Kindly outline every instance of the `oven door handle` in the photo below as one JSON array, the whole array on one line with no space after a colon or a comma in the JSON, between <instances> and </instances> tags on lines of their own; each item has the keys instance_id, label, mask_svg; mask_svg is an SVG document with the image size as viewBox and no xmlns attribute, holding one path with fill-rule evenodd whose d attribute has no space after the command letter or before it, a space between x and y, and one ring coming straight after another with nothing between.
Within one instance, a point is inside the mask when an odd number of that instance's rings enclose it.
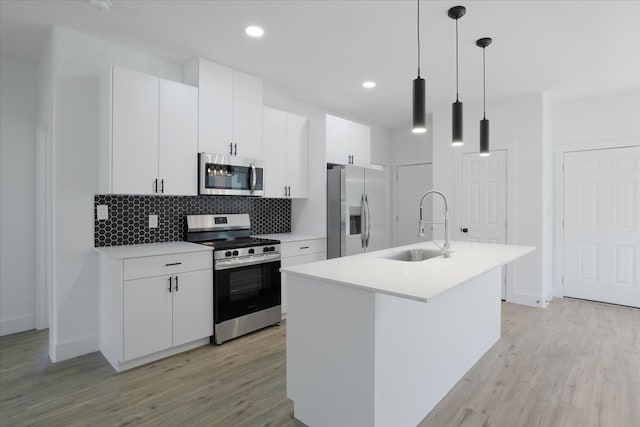
<instances>
[{"instance_id":1,"label":"oven door handle","mask_svg":"<svg viewBox=\"0 0 640 427\"><path fill-rule=\"evenodd\" d=\"M255 259L235 260L221 260L215 261L214 268L217 271L248 266L250 266L280 261L281 257L280 254L275 254L271 255L266 255L254 258Z\"/></svg>"}]
</instances>

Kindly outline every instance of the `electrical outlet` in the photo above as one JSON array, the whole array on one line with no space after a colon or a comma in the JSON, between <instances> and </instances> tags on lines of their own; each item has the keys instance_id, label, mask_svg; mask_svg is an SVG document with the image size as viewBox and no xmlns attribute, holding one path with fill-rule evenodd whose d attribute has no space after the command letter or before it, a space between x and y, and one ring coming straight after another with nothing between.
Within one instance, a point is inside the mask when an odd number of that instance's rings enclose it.
<instances>
[{"instance_id":1,"label":"electrical outlet","mask_svg":"<svg viewBox=\"0 0 640 427\"><path fill-rule=\"evenodd\" d=\"M157 228L158 226L158 215L149 215L149 228Z\"/></svg>"},{"instance_id":2,"label":"electrical outlet","mask_svg":"<svg viewBox=\"0 0 640 427\"><path fill-rule=\"evenodd\" d=\"M97 205L96 211L97 219L98 220L107 220L108 218L108 206L106 205Z\"/></svg>"}]
</instances>

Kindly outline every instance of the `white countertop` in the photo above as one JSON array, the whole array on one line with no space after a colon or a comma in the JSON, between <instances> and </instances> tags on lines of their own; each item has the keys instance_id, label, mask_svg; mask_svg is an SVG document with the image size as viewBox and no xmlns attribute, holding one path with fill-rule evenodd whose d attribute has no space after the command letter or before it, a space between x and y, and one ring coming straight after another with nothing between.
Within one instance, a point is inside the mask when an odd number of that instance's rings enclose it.
<instances>
[{"instance_id":1,"label":"white countertop","mask_svg":"<svg viewBox=\"0 0 640 427\"><path fill-rule=\"evenodd\" d=\"M324 236L317 236L305 235L290 233L275 233L277 234L272 234L252 235L252 237L269 239L278 240L284 243L289 242L302 241L307 240L324 239Z\"/></svg>"},{"instance_id":2,"label":"white countertop","mask_svg":"<svg viewBox=\"0 0 640 427\"><path fill-rule=\"evenodd\" d=\"M447 258L440 257L418 262L409 262L380 258L391 253L415 248L438 249L434 242L427 242L368 253L306 264L280 269L287 274L315 278L336 284L353 287L424 302L462 283L494 268L508 263L535 250L535 247L497 244L487 244L453 241L451 245L451 256Z\"/></svg>"},{"instance_id":3,"label":"white countertop","mask_svg":"<svg viewBox=\"0 0 640 427\"><path fill-rule=\"evenodd\" d=\"M182 241L177 241L173 242L165 242L144 244L103 247L95 247L94 249L101 254L117 259L123 259L173 254L193 252L212 251L213 248L203 245Z\"/></svg>"}]
</instances>

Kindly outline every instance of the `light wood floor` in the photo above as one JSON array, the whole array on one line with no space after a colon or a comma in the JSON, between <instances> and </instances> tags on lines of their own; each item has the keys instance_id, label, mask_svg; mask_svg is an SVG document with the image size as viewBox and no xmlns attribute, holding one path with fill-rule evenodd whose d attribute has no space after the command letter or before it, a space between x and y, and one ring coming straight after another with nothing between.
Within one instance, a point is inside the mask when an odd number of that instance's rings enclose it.
<instances>
[{"instance_id":1,"label":"light wood floor","mask_svg":"<svg viewBox=\"0 0 640 427\"><path fill-rule=\"evenodd\" d=\"M293 406L285 395L285 326L271 328L216 347L208 346L119 374L97 353L54 364L49 363L47 356L47 332L26 332L0 338L0 426L91 426L114 425L160 426L303 426L292 417ZM503 303L503 337L467 374L421 423L420 427L466 426L577 426L640 427L640 310L566 299L557 299L545 310Z\"/></svg>"}]
</instances>

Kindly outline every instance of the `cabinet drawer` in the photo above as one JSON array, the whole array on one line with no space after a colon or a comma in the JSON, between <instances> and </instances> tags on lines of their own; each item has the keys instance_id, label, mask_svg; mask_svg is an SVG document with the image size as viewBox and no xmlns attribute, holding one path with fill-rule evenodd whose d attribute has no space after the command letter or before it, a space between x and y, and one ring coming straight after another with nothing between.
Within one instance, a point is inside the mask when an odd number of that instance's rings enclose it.
<instances>
[{"instance_id":1,"label":"cabinet drawer","mask_svg":"<svg viewBox=\"0 0 640 427\"><path fill-rule=\"evenodd\" d=\"M303 264L325 260L326 258L325 253L314 253L316 254L311 254L299 256L284 258L281 259L281 267L283 268L295 266Z\"/></svg>"},{"instance_id":2,"label":"cabinet drawer","mask_svg":"<svg viewBox=\"0 0 640 427\"><path fill-rule=\"evenodd\" d=\"M290 242L285 242L281 243L281 254L283 258L287 257L298 256L309 254L318 253L326 253L326 239L315 239L311 240Z\"/></svg>"},{"instance_id":3,"label":"cabinet drawer","mask_svg":"<svg viewBox=\"0 0 640 427\"><path fill-rule=\"evenodd\" d=\"M124 280L128 280L140 278L174 274L184 272L213 268L213 256L211 251L204 251L202 252L195 252L156 256L125 259L123 276Z\"/></svg>"}]
</instances>

